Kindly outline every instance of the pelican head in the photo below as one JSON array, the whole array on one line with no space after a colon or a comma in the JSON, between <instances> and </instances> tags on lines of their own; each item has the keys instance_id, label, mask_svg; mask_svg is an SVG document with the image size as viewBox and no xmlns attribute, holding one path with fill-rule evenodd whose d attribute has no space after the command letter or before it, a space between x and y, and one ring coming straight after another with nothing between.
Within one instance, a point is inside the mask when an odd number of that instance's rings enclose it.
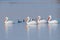
<instances>
[{"instance_id":1,"label":"pelican head","mask_svg":"<svg viewBox=\"0 0 60 40\"><path fill-rule=\"evenodd\" d=\"M38 16L39 21L41 18L41 16Z\"/></svg>"},{"instance_id":2,"label":"pelican head","mask_svg":"<svg viewBox=\"0 0 60 40\"><path fill-rule=\"evenodd\" d=\"M8 21L8 17L5 17L5 21L4 19L5 22Z\"/></svg>"},{"instance_id":3,"label":"pelican head","mask_svg":"<svg viewBox=\"0 0 60 40\"><path fill-rule=\"evenodd\" d=\"M4 22L5 24L8 20L8 17L5 17Z\"/></svg>"},{"instance_id":4,"label":"pelican head","mask_svg":"<svg viewBox=\"0 0 60 40\"><path fill-rule=\"evenodd\" d=\"M25 18L25 22L29 22L30 18L29 16Z\"/></svg>"},{"instance_id":5,"label":"pelican head","mask_svg":"<svg viewBox=\"0 0 60 40\"><path fill-rule=\"evenodd\" d=\"M52 18L50 14L48 17L48 21L51 21Z\"/></svg>"}]
</instances>

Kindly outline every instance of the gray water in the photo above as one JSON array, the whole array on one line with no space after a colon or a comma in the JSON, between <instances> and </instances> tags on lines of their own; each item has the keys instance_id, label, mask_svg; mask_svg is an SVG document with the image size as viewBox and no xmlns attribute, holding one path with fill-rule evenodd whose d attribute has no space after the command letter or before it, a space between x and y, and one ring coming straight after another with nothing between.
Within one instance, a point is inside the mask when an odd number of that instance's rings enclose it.
<instances>
[{"instance_id":1,"label":"gray water","mask_svg":"<svg viewBox=\"0 0 60 40\"><path fill-rule=\"evenodd\" d=\"M60 11L60 1L58 0L24 0L26 1L22 0L1 0L0 3L0 40L60 40L60 24L46 24L32 25L27 25L23 22L21 23L17 23L18 19L22 21L22 20L28 16L32 17L30 18L35 18L40 15L41 17L47 20L48 15L52 15L52 18L57 20L60 21L59 17L60 18L59 13L60 15L60 13L59 9ZM9 18L9 20L11 20L15 22L15 24L11 24L7 25L4 24L4 19L7 15Z\"/></svg>"}]
</instances>

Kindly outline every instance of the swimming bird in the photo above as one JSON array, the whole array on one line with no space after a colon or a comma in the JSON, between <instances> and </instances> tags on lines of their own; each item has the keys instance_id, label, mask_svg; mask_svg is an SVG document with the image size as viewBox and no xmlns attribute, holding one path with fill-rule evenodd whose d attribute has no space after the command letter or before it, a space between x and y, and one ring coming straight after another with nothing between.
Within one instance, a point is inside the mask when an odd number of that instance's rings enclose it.
<instances>
[{"instance_id":1,"label":"swimming bird","mask_svg":"<svg viewBox=\"0 0 60 40\"><path fill-rule=\"evenodd\" d=\"M52 20L52 18L50 14L48 17L48 23L57 24L59 22L56 20Z\"/></svg>"},{"instance_id":2,"label":"swimming bird","mask_svg":"<svg viewBox=\"0 0 60 40\"><path fill-rule=\"evenodd\" d=\"M22 23L23 22L18 19L18 23Z\"/></svg>"},{"instance_id":3,"label":"swimming bird","mask_svg":"<svg viewBox=\"0 0 60 40\"><path fill-rule=\"evenodd\" d=\"M8 20L8 17L5 17L4 23L7 24L12 24L13 22L14 21Z\"/></svg>"},{"instance_id":4,"label":"swimming bird","mask_svg":"<svg viewBox=\"0 0 60 40\"><path fill-rule=\"evenodd\" d=\"M26 24L29 25L35 25L36 23L36 21L32 20L30 22L30 17L28 16L25 21L26 21Z\"/></svg>"},{"instance_id":5,"label":"swimming bird","mask_svg":"<svg viewBox=\"0 0 60 40\"><path fill-rule=\"evenodd\" d=\"M47 22L45 19L41 19L41 16L38 16L37 19L37 23L40 24L47 23Z\"/></svg>"}]
</instances>

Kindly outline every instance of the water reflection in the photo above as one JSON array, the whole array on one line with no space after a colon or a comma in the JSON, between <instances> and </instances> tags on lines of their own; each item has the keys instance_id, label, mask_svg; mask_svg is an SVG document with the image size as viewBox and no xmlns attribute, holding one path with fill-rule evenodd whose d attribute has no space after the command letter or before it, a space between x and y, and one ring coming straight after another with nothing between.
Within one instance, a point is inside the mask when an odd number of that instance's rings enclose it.
<instances>
[{"instance_id":1,"label":"water reflection","mask_svg":"<svg viewBox=\"0 0 60 40\"><path fill-rule=\"evenodd\" d=\"M48 25L46 24L38 24L38 27L37 27L39 31L41 28L44 28Z\"/></svg>"},{"instance_id":2,"label":"water reflection","mask_svg":"<svg viewBox=\"0 0 60 40\"><path fill-rule=\"evenodd\" d=\"M32 40L32 39L35 34L34 34L36 31L36 27L38 26L34 25L26 25L27 36L27 40ZM33 35L33 36L32 37L32 35ZM35 39L35 38L34 37L34 39Z\"/></svg>"},{"instance_id":3,"label":"water reflection","mask_svg":"<svg viewBox=\"0 0 60 40\"><path fill-rule=\"evenodd\" d=\"M4 24L4 26L6 38L8 38L8 33L12 31L12 28L13 24Z\"/></svg>"},{"instance_id":4,"label":"water reflection","mask_svg":"<svg viewBox=\"0 0 60 40\"><path fill-rule=\"evenodd\" d=\"M47 24L38 24L38 39L41 40L48 40L48 29Z\"/></svg>"},{"instance_id":5,"label":"water reflection","mask_svg":"<svg viewBox=\"0 0 60 40\"><path fill-rule=\"evenodd\" d=\"M58 27L58 24L48 24L48 28L49 28L49 38L51 40L55 39L56 40L57 38L56 38L56 35L57 35L57 27ZM56 38L56 39L55 38Z\"/></svg>"},{"instance_id":6,"label":"water reflection","mask_svg":"<svg viewBox=\"0 0 60 40\"><path fill-rule=\"evenodd\" d=\"M30 31L32 29L36 28L36 25L26 25L26 31Z\"/></svg>"},{"instance_id":7,"label":"water reflection","mask_svg":"<svg viewBox=\"0 0 60 40\"><path fill-rule=\"evenodd\" d=\"M58 24L48 24L49 31L51 34L52 31L56 31L56 30L58 26Z\"/></svg>"}]
</instances>

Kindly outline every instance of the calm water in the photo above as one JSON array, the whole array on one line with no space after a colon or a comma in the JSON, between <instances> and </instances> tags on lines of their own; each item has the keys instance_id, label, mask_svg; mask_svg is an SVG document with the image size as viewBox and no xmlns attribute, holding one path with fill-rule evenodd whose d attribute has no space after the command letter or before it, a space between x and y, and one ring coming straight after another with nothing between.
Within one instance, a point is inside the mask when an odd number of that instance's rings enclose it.
<instances>
[{"instance_id":1,"label":"calm water","mask_svg":"<svg viewBox=\"0 0 60 40\"><path fill-rule=\"evenodd\" d=\"M18 19L22 21L25 17L29 16L33 18L35 18L40 15L42 18L47 19L48 15L52 15L53 19L56 19L57 20L60 21L60 16L59 15L60 14L60 11L59 11L60 10L60 3L59 2L57 2L58 0L39 0L37 1L37 0L34 1L34 0L33 1L31 0L31 1L28 1L28 0L25 1L17 1L17 2L11 3L11 2L0 2L0 40L60 40L60 24L39 24L39 25L27 25L23 22L22 23L17 23ZM8 26L7 24L4 24L4 17L7 16L9 17L9 20L11 20L15 22L15 24L9 24ZM1 0L4 1L4 0ZM18 2L20 2L18 3ZM7 1L7 0L6 1ZM12 1L12 0L11 0ZM14 1L14 0L13 1Z\"/></svg>"}]
</instances>

